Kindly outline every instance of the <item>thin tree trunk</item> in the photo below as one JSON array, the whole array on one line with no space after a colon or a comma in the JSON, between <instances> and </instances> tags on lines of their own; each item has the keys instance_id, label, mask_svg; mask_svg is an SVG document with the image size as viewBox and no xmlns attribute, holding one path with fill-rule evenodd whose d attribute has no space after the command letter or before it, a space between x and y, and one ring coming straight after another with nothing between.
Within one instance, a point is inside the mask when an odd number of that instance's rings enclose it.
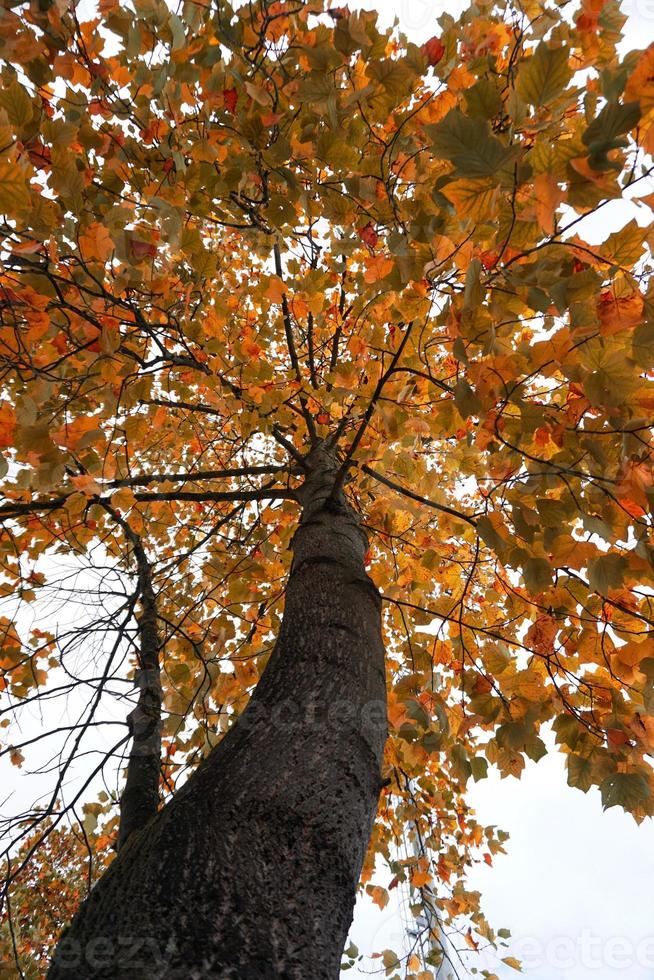
<instances>
[{"instance_id":1,"label":"thin tree trunk","mask_svg":"<svg viewBox=\"0 0 654 980\"><path fill-rule=\"evenodd\" d=\"M244 714L175 797L143 830L133 833L62 938L49 973L49 980L103 978L150 980L205 978L336 980L352 914L356 889L381 786L380 767L386 732L385 688L379 595L364 570L365 536L342 496L331 499L336 464L321 450L311 457L311 469L300 495L304 510L295 538L282 627L274 652Z\"/></svg>"},{"instance_id":2,"label":"thin tree trunk","mask_svg":"<svg viewBox=\"0 0 654 980\"><path fill-rule=\"evenodd\" d=\"M147 824L157 812L159 804L159 784L161 765L161 713L162 693L160 675L159 640L155 594L153 589L151 569L140 539L125 522L121 521L133 545L138 571L139 596L142 607L138 622L139 666L135 681L140 690L137 705L128 717L132 743L128 765L126 783L121 799L120 820L117 847L121 849L131 834Z\"/></svg>"}]
</instances>

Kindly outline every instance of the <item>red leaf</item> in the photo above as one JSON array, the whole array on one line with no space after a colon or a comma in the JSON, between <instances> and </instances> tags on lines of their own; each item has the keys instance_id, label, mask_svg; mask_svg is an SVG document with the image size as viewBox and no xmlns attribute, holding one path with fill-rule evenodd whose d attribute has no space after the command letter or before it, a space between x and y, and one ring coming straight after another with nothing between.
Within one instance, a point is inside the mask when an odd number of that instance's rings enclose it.
<instances>
[{"instance_id":1,"label":"red leaf","mask_svg":"<svg viewBox=\"0 0 654 980\"><path fill-rule=\"evenodd\" d=\"M371 248L375 247L378 241L378 236L372 223L369 222L366 226L359 231L359 235L362 241Z\"/></svg>"},{"instance_id":2,"label":"red leaf","mask_svg":"<svg viewBox=\"0 0 654 980\"><path fill-rule=\"evenodd\" d=\"M445 52L445 48L439 37L434 36L428 40L422 45L421 50L426 57L430 66L435 66L442 58Z\"/></svg>"},{"instance_id":3,"label":"red leaf","mask_svg":"<svg viewBox=\"0 0 654 980\"><path fill-rule=\"evenodd\" d=\"M225 109L233 115L235 114L238 97L237 92L235 88L223 89L223 97Z\"/></svg>"},{"instance_id":4,"label":"red leaf","mask_svg":"<svg viewBox=\"0 0 654 980\"><path fill-rule=\"evenodd\" d=\"M157 250L155 245L151 243L132 239L131 246L132 253L135 259L140 260L149 257L155 257Z\"/></svg>"},{"instance_id":5,"label":"red leaf","mask_svg":"<svg viewBox=\"0 0 654 980\"><path fill-rule=\"evenodd\" d=\"M485 251L479 254L479 258L484 269L488 270L492 268L497 264L498 258L498 253L494 251Z\"/></svg>"}]
</instances>

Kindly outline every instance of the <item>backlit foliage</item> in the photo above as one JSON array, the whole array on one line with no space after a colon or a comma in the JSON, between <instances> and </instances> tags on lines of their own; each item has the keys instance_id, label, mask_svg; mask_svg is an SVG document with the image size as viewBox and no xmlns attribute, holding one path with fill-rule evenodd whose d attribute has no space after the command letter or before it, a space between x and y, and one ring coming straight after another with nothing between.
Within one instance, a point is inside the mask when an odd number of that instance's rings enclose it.
<instances>
[{"instance_id":1,"label":"backlit foliage","mask_svg":"<svg viewBox=\"0 0 654 980\"><path fill-rule=\"evenodd\" d=\"M96 18L81 23L68 1L6 5L0 18L1 444L5 457L2 552L3 628L0 684L7 700L2 747L17 765L51 767L23 745L40 704L49 727L55 695L69 703L67 730L55 732L46 754L57 761L49 808L5 825L8 840L50 831L76 801L94 801L102 771L113 787L100 804L109 819L115 813L124 729L99 752L96 722L123 721L133 696L139 604L138 554L149 567L157 602L163 706L162 800L238 716L265 665L280 623L304 454L321 439L341 454L346 492L370 535L369 572L383 594L390 727L383 794L363 883L382 907L388 892L370 880L375 855L388 858L393 882L409 883L417 913L427 905L462 948L498 941L465 883L466 868L500 851L503 837L478 825L465 802L465 784L494 768L513 777L548 750L542 730L552 725L573 787L599 786L604 806L623 805L639 820L654 810L653 504L654 294L649 285L654 127L654 49L617 55L624 18L615 0L583 0L582 5L480 1L458 19L444 13L423 48L379 27L374 14L325 9L318 0L250 4L100 0ZM406 961L383 954L388 975L429 977L441 954L436 933ZM82 594L85 617L70 621L69 602ZM397 863L402 839L415 843L415 858Z\"/></svg>"}]
</instances>

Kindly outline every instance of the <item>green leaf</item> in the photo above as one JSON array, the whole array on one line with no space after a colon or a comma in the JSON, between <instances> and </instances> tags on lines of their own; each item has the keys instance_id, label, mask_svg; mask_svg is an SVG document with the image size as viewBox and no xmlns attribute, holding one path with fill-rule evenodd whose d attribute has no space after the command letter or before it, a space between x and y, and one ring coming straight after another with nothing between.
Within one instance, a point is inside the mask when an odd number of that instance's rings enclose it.
<instances>
[{"instance_id":1,"label":"green leaf","mask_svg":"<svg viewBox=\"0 0 654 980\"><path fill-rule=\"evenodd\" d=\"M452 109L439 124L425 126L426 130L432 139L432 149L436 157L450 160L462 175L469 178L478 178L492 176L513 159L517 152L514 148L507 146L492 133L488 123L471 119L461 113L459 109Z\"/></svg>"},{"instance_id":2,"label":"green leaf","mask_svg":"<svg viewBox=\"0 0 654 980\"><path fill-rule=\"evenodd\" d=\"M623 556L615 554L607 554L588 561L588 574L590 589L602 595L607 595L610 588L622 588L625 568L628 563Z\"/></svg>"},{"instance_id":3,"label":"green leaf","mask_svg":"<svg viewBox=\"0 0 654 980\"><path fill-rule=\"evenodd\" d=\"M647 230L640 227L634 218L619 231L610 234L600 247L601 254L610 259L617 265L631 265L638 261L645 246L645 241Z\"/></svg>"},{"instance_id":4,"label":"green leaf","mask_svg":"<svg viewBox=\"0 0 654 980\"><path fill-rule=\"evenodd\" d=\"M407 715L421 727L428 730L430 723L430 719L424 708L417 700L409 699L406 703L406 709Z\"/></svg>"},{"instance_id":5,"label":"green leaf","mask_svg":"<svg viewBox=\"0 0 654 980\"><path fill-rule=\"evenodd\" d=\"M484 543L499 555L500 557L507 547L507 542L500 536L493 523L487 515L482 515L477 520L477 529Z\"/></svg>"},{"instance_id":6,"label":"green leaf","mask_svg":"<svg viewBox=\"0 0 654 980\"><path fill-rule=\"evenodd\" d=\"M552 569L549 562L545 558L531 557L525 563L523 569L523 576L527 589L533 593L537 593L545 591L552 583Z\"/></svg>"},{"instance_id":7,"label":"green leaf","mask_svg":"<svg viewBox=\"0 0 654 980\"><path fill-rule=\"evenodd\" d=\"M400 961L396 953L389 949L383 950L382 957L383 963L387 974L392 970L400 966Z\"/></svg>"},{"instance_id":8,"label":"green leaf","mask_svg":"<svg viewBox=\"0 0 654 980\"><path fill-rule=\"evenodd\" d=\"M500 699L488 693L474 695L470 700L469 705L471 711L483 718L484 722L490 722L497 718L502 707L502 703Z\"/></svg>"},{"instance_id":9,"label":"green leaf","mask_svg":"<svg viewBox=\"0 0 654 980\"><path fill-rule=\"evenodd\" d=\"M452 772L455 778L464 784L472 773L472 766L465 748L460 742L455 742L450 749L450 756L452 764Z\"/></svg>"},{"instance_id":10,"label":"green leaf","mask_svg":"<svg viewBox=\"0 0 654 980\"><path fill-rule=\"evenodd\" d=\"M482 78L474 85L465 91L464 96L467 116L478 119L492 119L497 115L502 106L501 97L497 88L486 79Z\"/></svg>"},{"instance_id":11,"label":"green leaf","mask_svg":"<svg viewBox=\"0 0 654 980\"><path fill-rule=\"evenodd\" d=\"M474 309L480 306L484 299L485 294L485 290L480 281L480 276L482 267L479 258L473 258L470 263L466 272L463 309L466 310Z\"/></svg>"},{"instance_id":12,"label":"green leaf","mask_svg":"<svg viewBox=\"0 0 654 980\"><path fill-rule=\"evenodd\" d=\"M615 407L621 406L625 398L633 389L637 382L637 377L634 371L632 362L619 350L611 351L598 349L588 350L585 360L590 368L594 368L583 380L584 390L593 405Z\"/></svg>"},{"instance_id":13,"label":"green leaf","mask_svg":"<svg viewBox=\"0 0 654 980\"><path fill-rule=\"evenodd\" d=\"M651 793L649 785L645 777L637 773L615 773L603 780L600 789L604 810L618 805L631 812L644 804L649 800Z\"/></svg>"},{"instance_id":14,"label":"green leaf","mask_svg":"<svg viewBox=\"0 0 654 980\"><path fill-rule=\"evenodd\" d=\"M537 762L547 754L547 749L542 739L536 735L527 739L524 745L524 750L526 754L532 761Z\"/></svg>"},{"instance_id":15,"label":"green leaf","mask_svg":"<svg viewBox=\"0 0 654 980\"><path fill-rule=\"evenodd\" d=\"M475 782L479 781L482 779L487 778L488 772L488 764L487 760L479 756L475 756L470 760L470 764L473 778Z\"/></svg>"},{"instance_id":16,"label":"green leaf","mask_svg":"<svg viewBox=\"0 0 654 980\"><path fill-rule=\"evenodd\" d=\"M556 743L565 745L572 749L576 746L582 733L581 725L574 716L569 714L562 714L557 717L554 722L552 727L556 734Z\"/></svg>"},{"instance_id":17,"label":"green leaf","mask_svg":"<svg viewBox=\"0 0 654 980\"><path fill-rule=\"evenodd\" d=\"M618 162L614 163L608 159L607 154L610 150L625 147L628 142L622 137L637 125L641 115L640 103L636 101L625 103L611 102L607 103L599 114L587 128L582 136L583 142L589 149L589 163L592 168L597 170L620 169L622 165Z\"/></svg>"},{"instance_id":18,"label":"green leaf","mask_svg":"<svg viewBox=\"0 0 654 980\"><path fill-rule=\"evenodd\" d=\"M431 731L427 731L421 740L422 747L430 754L433 754L441 750L442 747L443 737L442 733Z\"/></svg>"},{"instance_id":19,"label":"green leaf","mask_svg":"<svg viewBox=\"0 0 654 980\"><path fill-rule=\"evenodd\" d=\"M518 73L516 88L519 96L522 100L535 107L544 106L558 96L568 83L572 74L569 62L569 50L563 47L553 48L542 42L529 60L523 63Z\"/></svg>"},{"instance_id":20,"label":"green leaf","mask_svg":"<svg viewBox=\"0 0 654 980\"><path fill-rule=\"evenodd\" d=\"M468 382L463 378L459 378L455 387L454 394L454 400L457 408L463 419L467 419L470 415L479 415L481 411L481 403L478 397Z\"/></svg>"},{"instance_id":21,"label":"green leaf","mask_svg":"<svg viewBox=\"0 0 654 980\"><path fill-rule=\"evenodd\" d=\"M569 519L574 512L574 503L570 500L565 500L550 498L541 498L536 501L536 507L539 515L543 523L546 527L556 527L561 529L568 523Z\"/></svg>"},{"instance_id":22,"label":"green leaf","mask_svg":"<svg viewBox=\"0 0 654 980\"><path fill-rule=\"evenodd\" d=\"M651 366L654 361L654 321L648 321L648 322L638 325L634 331L632 338L632 347L633 357L640 366L650 370Z\"/></svg>"},{"instance_id":23,"label":"green leaf","mask_svg":"<svg viewBox=\"0 0 654 980\"><path fill-rule=\"evenodd\" d=\"M592 764L590 760L577 755L569 755L567 761L567 771L568 773L567 782L570 787L577 788L585 793L590 789L593 784L592 771Z\"/></svg>"}]
</instances>

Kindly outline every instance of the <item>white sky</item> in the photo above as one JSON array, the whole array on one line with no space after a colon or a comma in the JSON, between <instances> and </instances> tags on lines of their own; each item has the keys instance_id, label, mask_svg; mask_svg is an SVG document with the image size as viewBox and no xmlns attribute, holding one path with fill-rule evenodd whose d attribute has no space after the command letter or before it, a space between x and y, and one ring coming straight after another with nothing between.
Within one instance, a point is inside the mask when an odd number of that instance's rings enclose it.
<instances>
[{"instance_id":1,"label":"white sky","mask_svg":"<svg viewBox=\"0 0 654 980\"><path fill-rule=\"evenodd\" d=\"M615 807L604 814L597 789L585 794L567 787L563 756L558 753L544 757L538 764L528 761L521 780L499 778L497 772L469 788L469 799L482 825L495 824L510 834L506 855L495 857L493 869L481 863L472 873L469 884L482 892L482 905L492 927L511 929L510 949L499 954L513 954L523 961L522 975L503 965L495 952L466 958L467 965L497 973L503 980L523 976L531 980L654 980L654 820L637 826L631 817ZM453 15L463 8L461 1L444 3L440 0L352 0L350 9L378 9L387 23L397 16L402 30L418 43L439 32L437 18L445 11ZM365 896L357 904L351 935L361 953L402 948L402 922L398 907L397 891L383 913ZM635 216L641 225L652 219L647 209L614 201L576 230L597 243ZM622 50L647 47L654 39L654 0L625 0L621 7L628 16ZM362 966L343 973L342 978L384 977L381 960L367 959Z\"/></svg>"}]
</instances>

